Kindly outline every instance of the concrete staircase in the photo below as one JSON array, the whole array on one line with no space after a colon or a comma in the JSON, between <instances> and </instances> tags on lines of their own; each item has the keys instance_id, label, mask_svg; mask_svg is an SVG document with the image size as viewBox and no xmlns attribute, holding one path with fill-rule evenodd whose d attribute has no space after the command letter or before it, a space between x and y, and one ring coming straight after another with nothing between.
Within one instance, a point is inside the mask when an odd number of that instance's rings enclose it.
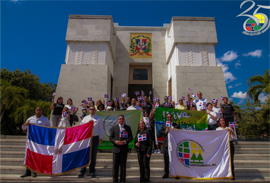
<instances>
[{"instance_id":1,"label":"concrete staircase","mask_svg":"<svg viewBox=\"0 0 270 183\"><path fill-rule=\"evenodd\" d=\"M96 172L97 178L93 178L86 176L82 179L77 178L79 170L70 173L66 175L58 176L47 176L39 175L35 178L31 177L20 178L20 175L24 173L25 169L22 165L23 165L25 146L25 136L2 136L0 141L1 143L1 167L1 182L54 182L103 182L112 182L112 154L103 152L97 154ZM236 153L234 162L235 166L236 180L202 180L186 179L182 178L178 180L172 178L164 179L161 178L163 174L163 154L153 154L151 158L151 182L253 182L270 182L270 169L269 158L270 142L250 141L240 141L235 143ZM128 153L127 172L127 182L139 182L139 167L136 153Z\"/></svg>"}]
</instances>

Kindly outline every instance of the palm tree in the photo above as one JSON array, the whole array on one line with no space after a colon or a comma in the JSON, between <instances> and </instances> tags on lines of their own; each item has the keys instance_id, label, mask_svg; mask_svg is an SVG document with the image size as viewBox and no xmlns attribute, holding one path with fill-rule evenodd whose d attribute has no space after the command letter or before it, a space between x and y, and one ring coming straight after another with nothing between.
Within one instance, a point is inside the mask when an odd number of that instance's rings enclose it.
<instances>
[{"instance_id":1,"label":"palm tree","mask_svg":"<svg viewBox=\"0 0 270 183\"><path fill-rule=\"evenodd\" d=\"M49 119L51 113L50 106L51 105L50 102L46 102L41 100L37 101L31 100L32 99L28 99L26 100L25 100L23 105L18 108L17 109L14 114L13 116L16 123L20 123L21 121L26 122L27 119L31 116L35 115L35 111L36 107L40 107L44 110L43 111L42 115L48 117Z\"/></svg>"},{"instance_id":2,"label":"palm tree","mask_svg":"<svg viewBox=\"0 0 270 183\"><path fill-rule=\"evenodd\" d=\"M249 78L247 82L250 87L249 88L247 92L249 96L249 97L253 98L256 103L260 94L263 93L269 94L270 92L270 79L269 68L262 77L262 75L256 75Z\"/></svg>"},{"instance_id":3,"label":"palm tree","mask_svg":"<svg viewBox=\"0 0 270 183\"><path fill-rule=\"evenodd\" d=\"M13 86L7 81L1 79L1 86L0 84L1 92L1 98L0 96L1 104L1 115L0 119L2 122L2 119L6 110L8 110L15 111L20 105L28 94L28 90L27 90L24 88Z\"/></svg>"}]
</instances>

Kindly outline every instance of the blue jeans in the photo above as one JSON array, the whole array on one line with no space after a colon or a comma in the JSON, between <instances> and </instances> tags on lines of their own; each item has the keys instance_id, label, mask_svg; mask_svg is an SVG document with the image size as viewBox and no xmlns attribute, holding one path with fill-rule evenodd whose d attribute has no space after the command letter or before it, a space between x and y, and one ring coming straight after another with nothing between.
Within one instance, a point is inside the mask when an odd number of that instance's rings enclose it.
<instances>
[{"instance_id":1,"label":"blue jeans","mask_svg":"<svg viewBox=\"0 0 270 183\"><path fill-rule=\"evenodd\" d=\"M92 143L92 149L91 162L89 168L89 173L95 173L96 158L99 142L99 136L95 136L90 140L94 141ZM81 168L80 172L81 172L85 173L86 171L86 167L82 168Z\"/></svg>"}]
</instances>

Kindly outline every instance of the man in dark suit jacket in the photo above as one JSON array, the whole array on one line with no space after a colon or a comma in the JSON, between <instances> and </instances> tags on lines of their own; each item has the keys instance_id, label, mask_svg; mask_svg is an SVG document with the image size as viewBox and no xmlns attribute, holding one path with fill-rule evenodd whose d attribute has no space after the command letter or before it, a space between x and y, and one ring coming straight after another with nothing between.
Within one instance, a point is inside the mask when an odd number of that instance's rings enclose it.
<instances>
[{"instance_id":1,"label":"man in dark suit jacket","mask_svg":"<svg viewBox=\"0 0 270 183\"><path fill-rule=\"evenodd\" d=\"M126 168L127 154L129 150L128 148L128 144L132 141L133 138L130 126L124 124L125 120L124 115L119 115L118 118L118 125L113 126L111 132L110 136L110 140L113 144L114 145L113 150L113 182L118 182L118 178L119 166L120 164L120 182L125 182L126 176Z\"/></svg>"},{"instance_id":2,"label":"man in dark suit jacket","mask_svg":"<svg viewBox=\"0 0 270 183\"><path fill-rule=\"evenodd\" d=\"M168 146L168 133L170 132L170 128L175 128L180 129L180 125L173 122L173 118L172 114L167 114L167 121L170 121L170 127L166 127L166 123L163 124L159 132L160 134L164 136L163 148L164 164L164 171L165 173L162 178L168 178L169 176L169 163ZM179 177L176 177L176 179L179 179Z\"/></svg>"},{"instance_id":3,"label":"man in dark suit jacket","mask_svg":"<svg viewBox=\"0 0 270 183\"><path fill-rule=\"evenodd\" d=\"M160 107L169 108L175 108L171 105L172 106L168 106L170 105L166 106L166 103L170 103L168 101L168 97L166 95L164 98L164 103L161 104Z\"/></svg>"}]
</instances>

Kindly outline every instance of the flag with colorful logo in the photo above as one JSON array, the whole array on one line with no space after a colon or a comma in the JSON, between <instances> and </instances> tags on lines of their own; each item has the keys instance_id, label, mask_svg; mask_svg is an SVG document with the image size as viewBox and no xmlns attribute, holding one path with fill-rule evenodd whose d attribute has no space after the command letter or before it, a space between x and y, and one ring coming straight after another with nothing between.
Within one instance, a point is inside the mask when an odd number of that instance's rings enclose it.
<instances>
[{"instance_id":1,"label":"flag with colorful logo","mask_svg":"<svg viewBox=\"0 0 270 183\"><path fill-rule=\"evenodd\" d=\"M238 128L236 122L229 122L229 126L233 128Z\"/></svg>"},{"instance_id":2,"label":"flag with colorful logo","mask_svg":"<svg viewBox=\"0 0 270 183\"><path fill-rule=\"evenodd\" d=\"M121 97L126 97L126 93L123 93L122 95L121 93Z\"/></svg>"},{"instance_id":3,"label":"flag with colorful logo","mask_svg":"<svg viewBox=\"0 0 270 183\"><path fill-rule=\"evenodd\" d=\"M147 138L146 134L140 134L142 135L138 135L138 140L139 142L147 140Z\"/></svg>"},{"instance_id":4,"label":"flag with colorful logo","mask_svg":"<svg viewBox=\"0 0 270 183\"><path fill-rule=\"evenodd\" d=\"M229 132L226 130L221 130L208 132L192 131L188 131L175 129L171 129L169 135L168 141L170 148L168 150L170 162L170 176L173 177L187 178L202 179L226 179L233 178L232 176L230 158L230 149ZM212 139L211 143L209 143L209 139Z\"/></svg>"},{"instance_id":5,"label":"flag with colorful logo","mask_svg":"<svg viewBox=\"0 0 270 183\"><path fill-rule=\"evenodd\" d=\"M128 132L120 132L120 137L123 138L128 138Z\"/></svg>"},{"instance_id":6,"label":"flag with colorful logo","mask_svg":"<svg viewBox=\"0 0 270 183\"><path fill-rule=\"evenodd\" d=\"M93 121L85 124L73 127L62 129L64 128L53 128L41 126L30 124L28 128L27 134L25 154L24 162L24 166L25 166L32 171L39 172L43 174L52 175L61 175L77 169L89 166L90 162L91 147L90 147L93 128Z\"/></svg>"}]
</instances>

